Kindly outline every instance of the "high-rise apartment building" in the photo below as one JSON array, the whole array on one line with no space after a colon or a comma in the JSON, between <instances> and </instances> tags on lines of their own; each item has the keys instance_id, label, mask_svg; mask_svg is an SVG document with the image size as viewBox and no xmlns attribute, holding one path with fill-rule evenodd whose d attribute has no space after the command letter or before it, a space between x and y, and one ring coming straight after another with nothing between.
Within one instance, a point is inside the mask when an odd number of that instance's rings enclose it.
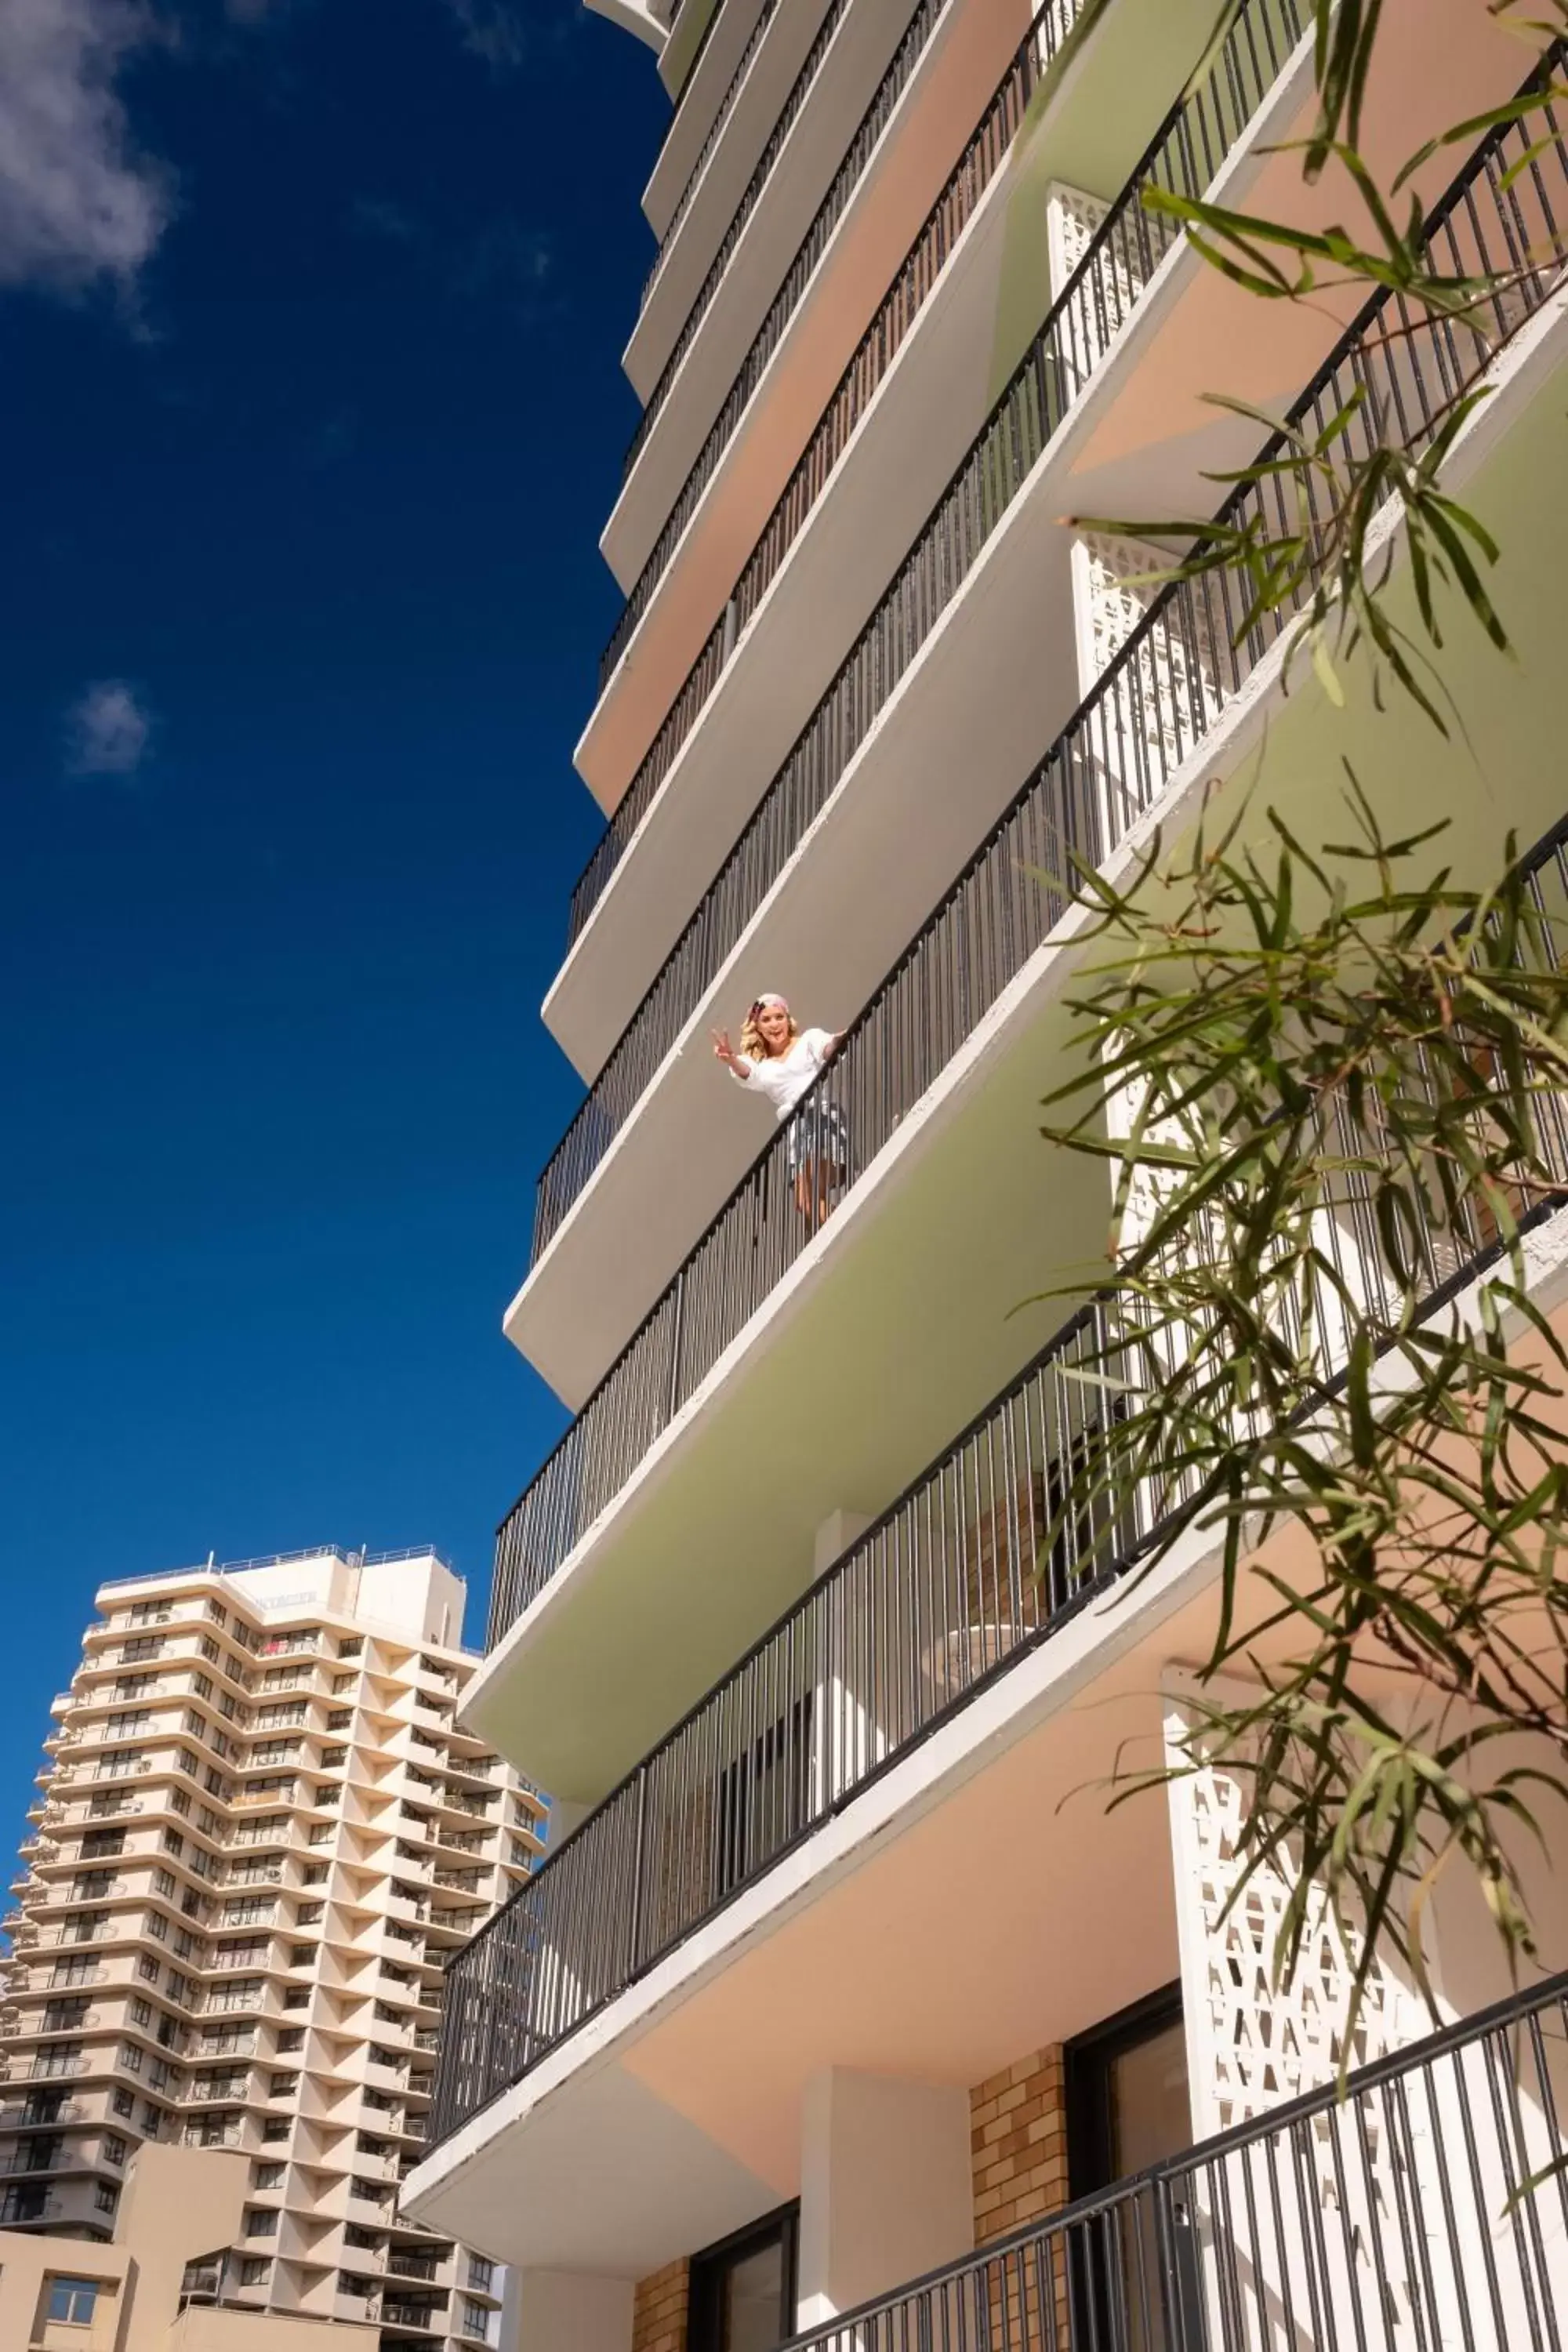
<instances>
[{"instance_id":1,"label":"high-rise apartment building","mask_svg":"<svg viewBox=\"0 0 1568 2352\"><path fill-rule=\"evenodd\" d=\"M566 954L543 1013L588 1092L540 1182L531 1266L505 1324L575 1416L501 1527L487 1654L460 1714L560 1803L563 1841L449 1969L432 2125L406 2210L518 2269L524 2352L761 2352L792 2336L835 2352L1274 2352L1274 2347L1545 2347L1568 2307L1563 2199L1510 2203L1510 2187L1561 2154L1568 2019L1563 1978L1510 1987L1466 1870L1439 1873L1424 1910L1436 2012L1382 1963L1352 2037L1347 1950L1321 1909L1293 1990L1273 1989L1273 1937L1297 1890L1287 1853L1236 1902L1242 1790L1216 1767L1107 1811L1115 1772L1185 1757L1223 1591L1220 1532L1197 1523L1144 1575L1162 1484L1132 1473L1113 1508L1063 1517L1063 1495L1100 1411L1094 1283L1111 1219L1110 1171L1041 1143L1040 1098L1079 1067L1070 1003L1093 956L1068 858L1125 878L1155 835L1172 851L1205 809L1277 808L1310 844L1343 837L1347 761L1394 834L1443 817L1455 876L1490 881L1511 831L1552 916L1568 908L1560 685L1568 487L1568 114L1497 121L1539 50L1476 0L1384 0L1360 141L1382 182L1438 131L1468 123L1409 183L1436 269L1510 264L1478 334L1388 292L1265 303L1211 268L1150 195L1222 201L1249 215L1363 218L1342 176L1310 193L1292 148L1317 118L1312 5L1247 0L1216 47L1211 1L879 0L594 0L655 48L675 110L643 202L658 244L624 362L644 405L602 547L626 597L576 757L607 825L571 898ZM1258 457L1265 428L1220 393L1316 435L1347 411L1417 457L1438 444L1466 388L1487 392L1442 448L1442 475L1504 551L1488 580L1518 658L1506 666L1467 611L1448 614L1441 672L1463 721L1445 732L1357 656L1289 660L1291 610L1244 625L1255 582L1165 580L1173 550L1068 517L1219 517L1240 535L1290 530L1292 493L1224 478ZM712 1051L771 991L832 1043L780 1121ZM1426 1312L1464 1315L1496 1221L1423 1235ZM1529 1198L1531 1305L1568 1331L1568 1220L1549 1183ZM1547 1962L1568 1962L1561 1820L1521 1856ZM1384 1244L1352 1184L1322 1240L1371 1297ZM1422 636L1403 517L1384 510L1373 534L1394 619ZM1392 1721L1413 1697L1384 1658L1367 1669ZM1542 1149L1568 1178L1568 1126L1543 1098ZM1303 1573L1282 1526L1261 1564ZM1344 2052L1369 2066L1338 2104Z\"/></svg>"},{"instance_id":2,"label":"high-rise apartment building","mask_svg":"<svg viewBox=\"0 0 1568 2352\"><path fill-rule=\"evenodd\" d=\"M399 2184L424 2141L446 1963L539 1861L546 1815L542 1799L456 1717L477 1658L461 1646L465 1586L432 1551L345 1554L331 1549L104 1583L69 1686L59 1694L7 1927L13 1944L0 2044L0 2229L109 2239L128 2164L145 2140L244 2152L251 2164L236 2240L209 2262L204 2304L379 2326L383 2347L502 2347L502 2275L489 2259L419 2229L398 2212Z\"/></svg>"}]
</instances>

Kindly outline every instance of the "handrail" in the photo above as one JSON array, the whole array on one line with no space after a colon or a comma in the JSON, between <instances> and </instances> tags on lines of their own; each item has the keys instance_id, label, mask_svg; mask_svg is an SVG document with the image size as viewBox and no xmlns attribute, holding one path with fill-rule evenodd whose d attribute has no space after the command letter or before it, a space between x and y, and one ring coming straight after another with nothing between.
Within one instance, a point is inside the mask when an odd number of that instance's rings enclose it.
<instances>
[{"instance_id":1,"label":"handrail","mask_svg":"<svg viewBox=\"0 0 1568 2352\"><path fill-rule=\"evenodd\" d=\"M1157 187L1196 197L1211 183L1279 75L1302 30L1300 0L1248 0L1206 73L1170 110L933 507L913 544L615 1045L542 1177L535 1215L535 1253L543 1246L639 1099L676 1036L961 587L1180 232L1170 221L1142 209L1143 192Z\"/></svg>"},{"instance_id":2,"label":"handrail","mask_svg":"<svg viewBox=\"0 0 1568 2352\"><path fill-rule=\"evenodd\" d=\"M844 1123L854 1147L851 1186L1062 917L1061 890L1040 877L1068 872L1070 854L1098 866L1168 784L1294 617L1277 613L1243 637L1240 620L1250 600L1244 583L1223 572L1164 590L865 1007L791 1127L821 1105ZM794 1202L788 1129L776 1133L743 1176L499 1529L489 1634L491 1648L539 1592L815 1234ZM1518 273L1507 307L1496 306L1500 345L1545 301L1568 255L1568 133L1548 114L1549 136L1506 186L1505 157L1525 163L1527 145L1515 124L1490 131L1428 224L1432 249L1457 274L1490 266L1489 238ZM1367 305L1290 413L1320 432L1373 378L1414 445L1431 435L1479 364L1469 334L1439 317L1415 318L1405 297L1383 290ZM1297 521L1278 477L1235 493L1219 520L1255 515L1288 531ZM1370 446L1376 426L1364 408L1347 428ZM1031 374L1031 404L1047 397ZM1526 193L1540 218L1527 223Z\"/></svg>"},{"instance_id":3,"label":"handrail","mask_svg":"<svg viewBox=\"0 0 1568 2352\"><path fill-rule=\"evenodd\" d=\"M714 688L744 627L821 494L885 374L931 295L972 213L1005 160L1040 79L1059 54L1083 0L1040 0L1035 18L987 105L978 125L923 223L828 400L804 453L769 517L727 604L571 893L567 948L574 946L624 851ZM681 539L741 412L727 403L630 593L623 622L634 628Z\"/></svg>"}]
</instances>

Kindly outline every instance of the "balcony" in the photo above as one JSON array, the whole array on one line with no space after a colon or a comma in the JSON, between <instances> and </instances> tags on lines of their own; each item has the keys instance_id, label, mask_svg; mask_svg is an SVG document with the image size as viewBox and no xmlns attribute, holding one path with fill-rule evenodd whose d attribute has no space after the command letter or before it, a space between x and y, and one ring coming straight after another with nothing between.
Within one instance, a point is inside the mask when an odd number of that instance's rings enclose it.
<instances>
[{"instance_id":1,"label":"balcony","mask_svg":"<svg viewBox=\"0 0 1568 2352\"><path fill-rule=\"evenodd\" d=\"M894 2352L894 2347L972 2345L1008 2352L1088 2344L1097 2352L1190 2352L1206 2346L1252 2352L1287 2342L1337 2352L1375 2345L1545 2347L1554 2342L1568 2265L1563 2239L1560 2059L1568 2031L1568 1979L1560 1978L1351 2075L1342 2103L1333 2086L1300 2098L1037 2224L791 2339L784 2352Z\"/></svg>"},{"instance_id":2,"label":"balcony","mask_svg":"<svg viewBox=\"0 0 1568 2352\"><path fill-rule=\"evenodd\" d=\"M1232 582L1162 593L863 1013L819 1087L854 1137L855 1165L832 1219L815 1235L794 1205L784 1134L768 1144L501 1528L490 1626L493 1655L468 1695L475 1726L573 1798L601 1792L616 1776L603 1741L623 1718L654 1731L690 1703L698 1644L732 1633L731 1655L788 1594L782 1580L764 1590L758 1549L755 1587L742 1593L716 1554L704 1570L689 1531L664 1552L657 1622L618 1525L626 1516L617 1499L679 1418L689 1445L712 1370L730 1355L767 1302L848 1244L856 1199L880 1155L936 1151L930 1103L963 1083L1001 1087L1000 1024L1044 1020L1062 980L1064 905L1038 877L1063 869L1069 851L1101 864L1147 810L1196 786L1199 751L1215 773L1216 732L1252 721L1263 679L1277 693L1283 624L1235 644L1242 602ZM1354 385L1372 381L1417 418L1440 414L1468 365L1440 333L1407 331L1386 299L1368 308L1295 407L1296 419L1320 427ZM578 1640L594 1643L595 1672L609 1669L600 1636L637 1657L592 1734L564 1719L574 1679L535 1645L566 1638L566 1594L541 1607L561 1569L604 1518L583 1559L616 1562L614 1584L574 1579ZM1432 235L1461 253L1477 221L1505 239L1490 183L1501 149L1479 154L1433 219ZM985 1244L970 1230L976 1203L1002 1180L994 1151L963 1177L970 1216L943 1202L944 1261ZM1508 755L1538 799L1519 814L1531 830L1552 814L1540 763ZM1560 271L1550 260L1521 289L1521 322L1550 303ZM1560 143L1537 160L1562 221L1568 152ZM883 1394L892 1360L868 1339L859 1393ZM881 1291L855 1328L922 1311ZM1443 804L1473 827L1474 796L1456 771ZM1055 1043L1031 1049L1032 1099L1047 1075ZM910 1325L900 1353L929 1368L934 1359ZM1296 772L1308 793L1325 759L1319 740ZM826 1359L837 1375L847 1328L841 1310ZM1511 615L1527 638L1535 627L1533 591ZM1016 1234L1031 1227L1012 1193L1006 1215ZM706 1579L692 1618L676 1597ZM668 1654L678 1612L685 1669ZM1413 743L1408 756L1432 772L1427 748ZM996 1296L998 1325L1017 1294ZM1521 409L1534 395L1527 383L1511 394Z\"/></svg>"}]
</instances>

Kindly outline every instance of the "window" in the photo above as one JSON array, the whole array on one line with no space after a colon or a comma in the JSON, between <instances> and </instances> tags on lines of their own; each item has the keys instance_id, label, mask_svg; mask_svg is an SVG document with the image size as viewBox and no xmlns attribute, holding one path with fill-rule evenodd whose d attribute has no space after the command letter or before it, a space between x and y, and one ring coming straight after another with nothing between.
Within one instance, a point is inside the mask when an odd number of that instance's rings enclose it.
<instances>
[{"instance_id":1,"label":"window","mask_svg":"<svg viewBox=\"0 0 1568 2352\"><path fill-rule=\"evenodd\" d=\"M149 1912L144 1915L143 1924L145 1931L158 1941L167 1942L170 1931L169 1922L161 1913Z\"/></svg>"},{"instance_id":2,"label":"window","mask_svg":"<svg viewBox=\"0 0 1568 2352\"><path fill-rule=\"evenodd\" d=\"M192 1801L189 1792L180 1790L170 1790L168 1801L172 1810L180 1817L184 1818L191 1814ZM204 1828L210 1824L215 1827L210 1815L205 1815L204 1808L204 1816L201 1824Z\"/></svg>"},{"instance_id":3,"label":"window","mask_svg":"<svg viewBox=\"0 0 1568 2352\"><path fill-rule=\"evenodd\" d=\"M253 2187L258 2191L272 2189L281 2185L285 2176L286 2168L283 2163L275 2161L257 2165L254 2169Z\"/></svg>"},{"instance_id":4,"label":"window","mask_svg":"<svg viewBox=\"0 0 1568 2352\"><path fill-rule=\"evenodd\" d=\"M322 1823L312 1826L309 1835L309 1843L313 1848L330 1843L334 1834L334 1828L332 1824Z\"/></svg>"},{"instance_id":5,"label":"window","mask_svg":"<svg viewBox=\"0 0 1568 2352\"><path fill-rule=\"evenodd\" d=\"M271 1704L260 1709L256 1716L257 1727L263 1730L277 1729L304 1725L308 1709L303 1700Z\"/></svg>"},{"instance_id":6,"label":"window","mask_svg":"<svg viewBox=\"0 0 1568 2352\"><path fill-rule=\"evenodd\" d=\"M191 1685L194 1694L204 1700L211 1701L213 1696L214 1685L210 1677L200 1672L193 1672Z\"/></svg>"},{"instance_id":7,"label":"window","mask_svg":"<svg viewBox=\"0 0 1568 2352\"><path fill-rule=\"evenodd\" d=\"M239 2267L238 2283L241 2288L261 2285L267 2283L270 2271L270 2258L249 2257L242 2260Z\"/></svg>"},{"instance_id":8,"label":"window","mask_svg":"<svg viewBox=\"0 0 1568 2352\"><path fill-rule=\"evenodd\" d=\"M381 2252L382 2241L378 2234L357 2224L347 2223L344 2230L344 2243L360 2250Z\"/></svg>"},{"instance_id":9,"label":"window","mask_svg":"<svg viewBox=\"0 0 1568 2352\"><path fill-rule=\"evenodd\" d=\"M126 2086L117 2086L112 2093L112 2112L118 2116L128 2118L133 2115L135 2102L133 2094Z\"/></svg>"},{"instance_id":10,"label":"window","mask_svg":"<svg viewBox=\"0 0 1568 2352\"><path fill-rule=\"evenodd\" d=\"M147 1601L131 1606L124 1622L133 1627L170 1622L171 1612L166 1602Z\"/></svg>"},{"instance_id":11,"label":"window","mask_svg":"<svg viewBox=\"0 0 1568 2352\"><path fill-rule=\"evenodd\" d=\"M93 1980L97 1968L96 1961L84 1955L56 1962L50 1973L49 1983L51 1988L70 1986Z\"/></svg>"},{"instance_id":12,"label":"window","mask_svg":"<svg viewBox=\"0 0 1568 2352\"><path fill-rule=\"evenodd\" d=\"M280 2055L302 2050L305 2037L302 2028L281 2029L277 2037L277 2050Z\"/></svg>"},{"instance_id":13,"label":"window","mask_svg":"<svg viewBox=\"0 0 1568 2352\"><path fill-rule=\"evenodd\" d=\"M150 2101L144 2103L142 2116L142 2129L150 2137L156 2139L165 2120L164 2111Z\"/></svg>"},{"instance_id":14,"label":"window","mask_svg":"<svg viewBox=\"0 0 1568 2352\"><path fill-rule=\"evenodd\" d=\"M354 1638L342 1641L338 1646L338 1655L340 1659L356 1659L362 1655L363 1645L362 1639Z\"/></svg>"},{"instance_id":15,"label":"window","mask_svg":"<svg viewBox=\"0 0 1568 2352\"><path fill-rule=\"evenodd\" d=\"M183 1856L184 1850L184 1839L182 1833L166 1827L162 1833L162 1844L163 1850L177 1858Z\"/></svg>"},{"instance_id":16,"label":"window","mask_svg":"<svg viewBox=\"0 0 1568 2352\"><path fill-rule=\"evenodd\" d=\"M330 1710L326 1719L326 1728L331 1732L347 1730L353 1724L353 1711L350 1707Z\"/></svg>"},{"instance_id":17,"label":"window","mask_svg":"<svg viewBox=\"0 0 1568 2352\"><path fill-rule=\"evenodd\" d=\"M315 1958L315 1948L311 1945L295 1945L290 1948L289 1964L292 1967L309 1967Z\"/></svg>"},{"instance_id":18,"label":"window","mask_svg":"<svg viewBox=\"0 0 1568 2352\"><path fill-rule=\"evenodd\" d=\"M194 1752L182 1748L175 1751L175 1762L178 1769L193 1778L199 1770L199 1759Z\"/></svg>"},{"instance_id":19,"label":"window","mask_svg":"<svg viewBox=\"0 0 1568 2352\"><path fill-rule=\"evenodd\" d=\"M105 2133L102 2143L102 2153L106 2161L117 2167L123 2167L130 2145L124 2137L117 2133Z\"/></svg>"},{"instance_id":20,"label":"window","mask_svg":"<svg viewBox=\"0 0 1568 2352\"><path fill-rule=\"evenodd\" d=\"M106 1736L111 1738L131 1738L150 1728L152 1722L151 1713L144 1709L111 1713L108 1717L105 1726Z\"/></svg>"},{"instance_id":21,"label":"window","mask_svg":"<svg viewBox=\"0 0 1568 2352\"><path fill-rule=\"evenodd\" d=\"M1192 2133L1180 1988L1176 1984L1122 2011L1066 2046L1063 2071L1070 2197L1092 2193L1187 2147ZM1139 2296L1152 2263L1168 2280L1172 2296L1194 2326L1204 2299L1196 2242L1182 2199L1172 2205L1170 2245L1155 2245L1152 2210L1137 2204L1090 2226L1072 2245L1068 2271L1072 2340L1093 2341L1107 2329L1127 2294Z\"/></svg>"},{"instance_id":22,"label":"window","mask_svg":"<svg viewBox=\"0 0 1568 2352\"><path fill-rule=\"evenodd\" d=\"M268 2118L263 2121L260 2137L264 2145L288 2140L290 2126L286 2118Z\"/></svg>"},{"instance_id":23,"label":"window","mask_svg":"<svg viewBox=\"0 0 1568 2352\"><path fill-rule=\"evenodd\" d=\"M301 1885L307 1886L314 1886L326 1883L330 1874L330 1867L325 1864L310 1864L304 1867L301 1873Z\"/></svg>"},{"instance_id":24,"label":"window","mask_svg":"<svg viewBox=\"0 0 1568 2352\"><path fill-rule=\"evenodd\" d=\"M279 2213L277 2208L246 2208L242 2224L242 2234L247 2237L270 2236L277 2234L279 2223Z\"/></svg>"},{"instance_id":25,"label":"window","mask_svg":"<svg viewBox=\"0 0 1568 2352\"><path fill-rule=\"evenodd\" d=\"M93 2321L97 2299L101 2290L100 2283L78 2278L56 2276L49 2281L46 2317L51 2323L90 2326Z\"/></svg>"},{"instance_id":26,"label":"window","mask_svg":"<svg viewBox=\"0 0 1568 2352\"><path fill-rule=\"evenodd\" d=\"M334 1696L353 1690L357 1678L353 1673L337 1675L332 1678L331 1690Z\"/></svg>"},{"instance_id":27,"label":"window","mask_svg":"<svg viewBox=\"0 0 1568 2352\"><path fill-rule=\"evenodd\" d=\"M100 2182L96 2189L94 2201L96 2210L107 2215L112 2216L116 2212L119 2200L119 2189L112 2184Z\"/></svg>"},{"instance_id":28,"label":"window","mask_svg":"<svg viewBox=\"0 0 1568 2352\"><path fill-rule=\"evenodd\" d=\"M170 1969L167 1985L167 1997L174 2002L183 2004L188 2001L193 1989L191 1980L180 1972Z\"/></svg>"},{"instance_id":29,"label":"window","mask_svg":"<svg viewBox=\"0 0 1568 2352\"><path fill-rule=\"evenodd\" d=\"M462 2334L470 2337L489 2341L489 2314L486 2306L464 2297L462 2310L463 2318Z\"/></svg>"},{"instance_id":30,"label":"window","mask_svg":"<svg viewBox=\"0 0 1568 2352\"><path fill-rule=\"evenodd\" d=\"M89 1832L83 1836L79 1849L80 1859L87 1860L114 1856L123 1853L125 1843L125 1832L118 1829Z\"/></svg>"},{"instance_id":31,"label":"window","mask_svg":"<svg viewBox=\"0 0 1568 2352\"><path fill-rule=\"evenodd\" d=\"M152 1883L154 1893L166 1899L172 1899L177 1892L177 1883L173 1874L161 1867L154 1871Z\"/></svg>"},{"instance_id":32,"label":"window","mask_svg":"<svg viewBox=\"0 0 1568 2352\"><path fill-rule=\"evenodd\" d=\"M321 1758L321 1769L338 1769L346 1763L348 1753L347 1747L334 1747L323 1749Z\"/></svg>"},{"instance_id":33,"label":"window","mask_svg":"<svg viewBox=\"0 0 1568 2352\"><path fill-rule=\"evenodd\" d=\"M136 1965L140 1979L156 1986L159 1980L160 1971L159 1964L155 1958L149 1954L140 1954Z\"/></svg>"},{"instance_id":34,"label":"window","mask_svg":"<svg viewBox=\"0 0 1568 2352\"><path fill-rule=\"evenodd\" d=\"M298 1909L296 1924L300 1927L319 1923L324 1913L324 1904L318 1902L300 1904Z\"/></svg>"},{"instance_id":35,"label":"window","mask_svg":"<svg viewBox=\"0 0 1568 2352\"><path fill-rule=\"evenodd\" d=\"M131 1664L161 1656L164 1646L162 1637L142 1635L127 1642L121 1645L119 1654L121 1664Z\"/></svg>"},{"instance_id":36,"label":"window","mask_svg":"<svg viewBox=\"0 0 1568 2352\"><path fill-rule=\"evenodd\" d=\"M269 2076L268 2095L273 2097L289 2096L296 2090L297 2078L290 2073L274 2073Z\"/></svg>"},{"instance_id":37,"label":"window","mask_svg":"<svg viewBox=\"0 0 1568 2352\"><path fill-rule=\"evenodd\" d=\"M792 2205L693 2257L689 2265L689 2352L771 2352L795 2332L797 2206Z\"/></svg>"},{"instance_id":38,"label":"window","mask_svg":"<svg viewBox=\"0 0 1568 2352\"><path fill-rule=\"evenodd\" d=\"M119 2055L119 2063L125 2071L134 2074L141 2074L143 2063L143 2053L138 2045L125 2043L121 2045Z\"/></svg>"},{"instance_id":39,"label":"window","mask_svg":"<svg viewBox=\"0 0 1568 2352\"><path fill-rule=\"evenodd\" d=\"M495 2263L489 2259L470 2253L468 2264L468 2285L479 2294L489 2294L492 2290Z\"/></svg>"},{"instance_id":40,"label":"window","mask_svg":"<svg viewBox=\"0 0 1568 2352\"><path fill-rule=\"evenodd\" d=\"M153 2011L152 2005L145 1998L138 1996L131 2000L129 2012L132 2022L142 2029L150 2028L153 2021Z\"/></svg>"}]
</instances>

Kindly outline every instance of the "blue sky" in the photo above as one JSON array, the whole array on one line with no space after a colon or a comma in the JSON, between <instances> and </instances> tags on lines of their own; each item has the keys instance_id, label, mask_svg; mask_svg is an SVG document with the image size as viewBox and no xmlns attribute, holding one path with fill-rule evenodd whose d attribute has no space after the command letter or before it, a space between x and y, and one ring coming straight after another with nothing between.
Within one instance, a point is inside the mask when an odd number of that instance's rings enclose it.
<instances>
[{"instance_id":1,"label":"blue sky","mask_svg":"<svg viewBox=\"0 0 1568 2352\"><path fill-rule=\"evenodd\" d=\"M647 50L562 0L7 0L0 7L0 363L5 562L0 571L0 984L5 992L4 1557L10 1667L0 1731L0 1843L26 1807L48 1696L68 1675L100 1578L315 1542L438 1543L470 1579L469 1638L479 1637L491 1528L564 1423L558 1405L500 1335L500 1315L524 1267L533 1180L581 1091L537 1015L563 943L566 895L599 826L570 758L618 599L595 548L637 409L617 364L652 244L637 203L668 111Z\"/></svg>"}]
</instances>

